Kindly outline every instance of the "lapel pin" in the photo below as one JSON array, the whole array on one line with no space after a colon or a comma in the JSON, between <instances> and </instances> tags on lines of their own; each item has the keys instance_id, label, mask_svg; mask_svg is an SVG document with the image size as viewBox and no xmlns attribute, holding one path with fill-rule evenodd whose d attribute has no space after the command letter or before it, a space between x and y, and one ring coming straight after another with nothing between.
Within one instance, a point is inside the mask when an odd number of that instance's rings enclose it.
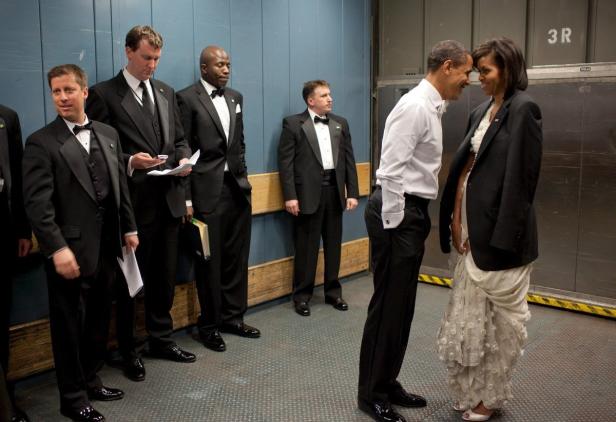
<instances>
[{"instance_id":1,"label":"lapel pin","mask_svg":"<svg viewBox=\"0 0 616 422\"><path fill-rule=\"evenodd\" d=\"M234 99L232 99L231 100L234 104Z\"/></svg>"},{"instance_id":2,"label":"lapel pin","mask_svg":"<svg viewBox=\"0 0 616 422\"><path fill-rule=\"evenodd\" d=\"M494 121L497 122L500 120L497 118L495 118Z\"/></svg>"},{"instance_id":3,"label":"lapel pin","mask_svg":"<svg viewBox=\"0 0 616 422\"><path fill-rule=\"evenodd\" d=\"M1 129L5 127L4 124L0 123L0 129Z\"/></svg>"},{"instance_id":4,"label":"lapel pin","mask_svg":"<svg viewBox=\"0 0 616 422\"><path fill-rule=\"evenodd\" d=\"M112 148L114 148L114 144L110 144L110 148L114 149Z\"/></svg>"},{"instance_id":5,"label":"lapel pin","mask_svg":"<svg viewBox=\"0 0 616 422\"><path fill-rule=\"evenodd\" d=\"M159 90L162 94L164 92L162 88L159 88Z\"/></svg>"}]
</instances>

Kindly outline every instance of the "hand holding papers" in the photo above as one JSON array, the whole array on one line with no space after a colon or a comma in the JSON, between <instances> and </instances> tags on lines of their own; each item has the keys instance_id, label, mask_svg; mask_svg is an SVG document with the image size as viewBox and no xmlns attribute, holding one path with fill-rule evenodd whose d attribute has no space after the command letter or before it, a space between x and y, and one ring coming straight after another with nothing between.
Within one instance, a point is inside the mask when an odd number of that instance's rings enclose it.
<instances>
[{"instance_id":1,"label":"hand holding papers","mask_svg":"<svg viewBox=\"0 0 616 422\"><path fill-rule=\"evenodd\" d=\"M126 280L130 296L135 297L138 292L142 289L143 283L135 254L134 249L130 247L125 246L122 248L123 254L122 260L118 257L118 262Z\"/></svg>"},{"instance_id":2,"label":"hand holding papers","mask_svg":"<svg viewBox=\"0 0 616 422\"><path fill-rule=\"evenodd\" d=\"M159 176L176 175L181 173L195 165L200 155L200 150L197 150L190 158L187 162L176 167L172 169L158 170L153 170L147 173L148 175L153 176Z\"/></svg>"}]
</instances>

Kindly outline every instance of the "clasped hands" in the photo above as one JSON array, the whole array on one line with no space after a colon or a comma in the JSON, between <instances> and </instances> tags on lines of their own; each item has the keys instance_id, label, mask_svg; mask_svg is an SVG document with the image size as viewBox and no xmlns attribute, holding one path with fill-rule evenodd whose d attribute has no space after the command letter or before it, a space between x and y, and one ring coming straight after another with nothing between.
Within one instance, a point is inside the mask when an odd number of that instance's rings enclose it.
<instances>
[{"instance_id":1,"label":"clasped hands","mask_svg":"<svg viewBox=\"0 0 616 422\"><path fill-rule=\"evenodd\" d=\"M285 210L294 216L298 216L300 211L299 202L297 199L285 201ZM351 210L355 209L358 205L358 200L354 198L347 198L346 203L346 210Z\"/></svg>"}]
</instances>

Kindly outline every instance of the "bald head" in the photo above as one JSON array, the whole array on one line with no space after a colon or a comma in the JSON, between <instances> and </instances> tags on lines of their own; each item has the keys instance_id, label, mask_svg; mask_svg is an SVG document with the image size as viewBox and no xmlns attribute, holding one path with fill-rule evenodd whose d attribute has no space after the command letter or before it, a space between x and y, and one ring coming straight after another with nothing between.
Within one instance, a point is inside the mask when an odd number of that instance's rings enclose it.
<instances>
[{"instance_id":1,"label":"bald head","mask_svg":"<svg viewBox=\"0 0 616 422\"><path fill-rule=\"evenodd\" d=\"M225 50L217 46L208 46L202 50L200 57L200 69L202 78L209 83L218 88L224 87L227 83L230 75L231 65L229 56Z\"/></svg>"}]
</instances>

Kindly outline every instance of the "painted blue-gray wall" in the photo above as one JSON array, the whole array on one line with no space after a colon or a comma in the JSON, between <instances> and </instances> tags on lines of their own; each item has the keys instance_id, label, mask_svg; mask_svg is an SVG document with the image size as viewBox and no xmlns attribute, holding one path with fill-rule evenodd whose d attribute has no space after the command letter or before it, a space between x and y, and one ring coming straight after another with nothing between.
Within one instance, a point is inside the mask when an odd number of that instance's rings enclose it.
<instances>
[{"instance_id":1,"label":"painted blue-gray wall","mask_svg":"<svg viewBox=\"0 0 616 422\"><path fill-rule=\"evenodd\" d=\"M312 79L326 79L331 83L335 112L348 118L357 162L369 162L370 97L370 0L33 0L2 0L0 11L0 102L15 109L20 115L24 138L53 119L56 114L49 98L45 73L53 66L64 63L77 63L87 71L91 84L111 78L125 65L124 38L128 29L137 24L150 24L162 34L165 44L156 77L179 89L191 84L199 75L197 58L202 48L209 44L219 44L229 52L232 62L231 86L243 93L247 162L250 174L277 171L276 151L282 118L289 114L301 112L305 107L301 95L302 82ZM253 217L250 265L293 255L291 219L282 212ZM15 285L13 322L21 322L45 316L45 288L39 265L18 276ZM344 241L366 237L362 216L365 202L363 198L357 211L344 215Z\"/></svg>"}]
</instances>

